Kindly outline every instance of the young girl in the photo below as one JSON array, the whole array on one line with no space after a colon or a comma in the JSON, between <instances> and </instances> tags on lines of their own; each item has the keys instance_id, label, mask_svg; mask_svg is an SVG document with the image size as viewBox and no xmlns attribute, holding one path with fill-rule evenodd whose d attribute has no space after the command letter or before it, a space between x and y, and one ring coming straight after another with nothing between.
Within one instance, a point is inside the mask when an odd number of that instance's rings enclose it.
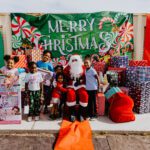
<instances>
[{"instance_id":1,"label":"young girl","mask_svg":"<svg viewBox=\"0 0 150 150\"><path fill-rule=\"evenodd\" d=\"M42 60L41 60L37 62L37 67L48 71L54 72L54 69L52 63L49 61L53 58L52 57L51 51L46 50L43 52L43 56ZM44 109L44 114L47 114L48 112L48 108L47 106L49 105L51 96L51 89L52 91L50 79L48 80L43 77L44 79L43 83L44 85L44 90L43 88L44 92L44 106L45 104Z\"/></svg>"},{"instance_id":2,"label":"young girl","mask_svg":"<svg viewBox=\"0 0 150 150\"><path fill-rule=\"evenodd\" d=\"M86 89L88 93L89 97L88 104L88 114L90 118L95 117L96 115L96 94L98 89L100 85L100 81L98 77L97 73L93 67L92 68L90 59L85 59L84 64L86 68Z\"/></svg>"},{"instance_id":3,"label":"young girl","mask_svg":"<svg viewBox=\"0 0 150 150\"><path fill-rule=\"evenodd\" d=\"M37 66L35 62L31 62L28 64L29 72L26 76L25 79L26 86L26 90L28 90L29 98L29 110L28 121L32 121L34 115L36 121L39 120L40 110L40 100L41 94L40 96L42 89L42 84L43 80L42 75L38 72L37 71Z\"/></svg>"},{"instance_id":4,"label":"young girl","mask_svg":"<svg viewBox=\"0 0 150 150\"><path fill-rule=\"evenodd\" d=\"M67 89L63 88L63 84L64 78L62 73L57 73L56 76L56 85L54 89L53 88L52 97L51 103L53 104L53 107L51 111L51 116L49 116L53 119L57 118L58 116L58 106L62 97L62 93L67 92Z\"/></svg>"},{"instance_id":5,"label":"young girl","mask_svg":"<svg viewBox=\"0 0 150 150\"><path fill-rule=\"evenodd\" d=\"M6 78L4 80L4 85L8 88L9 88L14 84L16 83L16 85L19 78L19 72L17 68L14 68L16 62L17 63L19 61L19 57L15 56L6 55L5 54L4 59L6 63L6 66L5 66L0 69L0 73L6 76Z\"/></svg>"}]
</instances>

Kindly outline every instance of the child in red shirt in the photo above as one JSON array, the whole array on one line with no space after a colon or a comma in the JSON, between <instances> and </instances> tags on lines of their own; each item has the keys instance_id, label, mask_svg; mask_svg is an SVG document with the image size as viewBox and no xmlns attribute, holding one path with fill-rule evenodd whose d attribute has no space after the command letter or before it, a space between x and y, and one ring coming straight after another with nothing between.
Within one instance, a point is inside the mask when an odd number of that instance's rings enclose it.
<instances>
[{"instance_id":1,"label":"child in red shirt","mask_svg":"<svg viewBox=\"0 0 150 150\"><path fill-rule=\"evenodd\" d=\"M51 111L51 116L49 116L53 119L56 119L57 118L59 113L58 112L58 108L60 101L62 97L62 94L68 91L67 90L67 89L64 88L63 85L64 78L62 73L58 73L57 75L56 73L56 83L55 87L52 92L52 98L51 102L53 105L53 107Z\"/></svg>"}]
</instances>

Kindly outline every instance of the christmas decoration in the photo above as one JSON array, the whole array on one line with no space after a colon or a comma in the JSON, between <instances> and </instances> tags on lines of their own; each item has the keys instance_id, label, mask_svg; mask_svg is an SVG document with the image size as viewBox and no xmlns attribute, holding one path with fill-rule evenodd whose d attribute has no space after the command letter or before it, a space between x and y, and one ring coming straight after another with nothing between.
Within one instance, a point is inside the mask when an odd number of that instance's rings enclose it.
<instances>
[{"instance_id":1,"label":"christmas decoration","mask_svg":"<svg viewBox=\"0 0 150 150\"><path fill-rule=\"evenodd\" d=\"M13 35L12 38L12 47L15 49L19 48L22 44L22 40L21 37L19 37L15 35Z\"/></svg>"},{"instance_id":2,"label":"christmas decoration","mask_svg":"<svg viewBox=\"0 0 150 150\"><path fill-rule=\"evenodd\" d=\"M15 16L12 20L12 24L11 25L13 33L17 36L19 36L23 38L28 38L30 36L31 32L31 28L29 24L26 20L19 16Z\"/></svg>"}]
</instances>

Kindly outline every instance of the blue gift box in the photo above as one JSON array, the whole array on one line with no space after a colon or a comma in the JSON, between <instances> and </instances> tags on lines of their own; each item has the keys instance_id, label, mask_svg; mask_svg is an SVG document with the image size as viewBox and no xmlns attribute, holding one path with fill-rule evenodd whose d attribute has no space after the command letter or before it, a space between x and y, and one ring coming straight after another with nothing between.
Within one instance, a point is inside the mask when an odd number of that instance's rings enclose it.
<instances>
[{"instance_id":1,"label":"blue gift box","mask_svg":"<svg viewBox=\"0 0 150 150\"><path fill-rule=\"evenodd\" d=\"M116 87L112 87L112 88L108 90L105 94L106 99L109 99L110 98L115 94L119 92L123 92L119 89L121 88Z\"/></svg>"},{"instance_id":2,"label":"blue gift box","mask_svg":"<svg viewBox=\"0 0 150 150\"><path fill-rule=\"evenodd\" d=\"M128 56L113 56L110 61L110 65L113 67L122 67L122 68L130 66L129 65L129 63Z\"/></svg>"}]
</instances>

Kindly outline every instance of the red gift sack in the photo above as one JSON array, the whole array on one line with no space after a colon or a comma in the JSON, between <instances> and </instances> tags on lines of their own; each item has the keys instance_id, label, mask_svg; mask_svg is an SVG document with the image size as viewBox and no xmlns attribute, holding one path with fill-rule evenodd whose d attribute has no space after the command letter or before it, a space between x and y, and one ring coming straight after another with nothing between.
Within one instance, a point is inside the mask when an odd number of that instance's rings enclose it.
<instances>
[{"instance_id":1,"label":"red gift sack","mask_svg":"<svg viewBox=\"0 0 150 150\"><path fill-rule=\"evenodd\" d=\"M96 101L97 111L98 116L103 116L105 113L105 95L102 93L97 93L96 97Z\"/></svg>"},{"instance_id":2,"label":"red gift sack","mask_svg":"<svg viewBox=\"0 0 150 150\"><path fill-rule=\"evenodd\" d=\"M135 120L135 116L132 110L133 110L134 103L132 98L131 98L123 93L116 93L116 94L112 96L109 100L110 105L109 110L109 116L112 121L119 123L133 121Z\"/></svg>"},{"instance_id":3,"label":"red gift sack","mask_svg":"<svg viewBox=\"0 0 150 150\"><path fill-rule=\"evenodd\" d=\"M129 66L148 66L148 61L146 60L130 60L129 62Z\"/></svg>"},{"instance_id":4,"label":"red gift sack","mask_svg":"<svg viewBox=\"0 0 150 150\"><path fill-rule=\"evenodd\" d=\"M27 60L26 55L17 55L19 58L19 62L16 63L14 67L17 68L27 68ZM15 56L14 54L13 56Z\"/></svg>"}]
</instances>

